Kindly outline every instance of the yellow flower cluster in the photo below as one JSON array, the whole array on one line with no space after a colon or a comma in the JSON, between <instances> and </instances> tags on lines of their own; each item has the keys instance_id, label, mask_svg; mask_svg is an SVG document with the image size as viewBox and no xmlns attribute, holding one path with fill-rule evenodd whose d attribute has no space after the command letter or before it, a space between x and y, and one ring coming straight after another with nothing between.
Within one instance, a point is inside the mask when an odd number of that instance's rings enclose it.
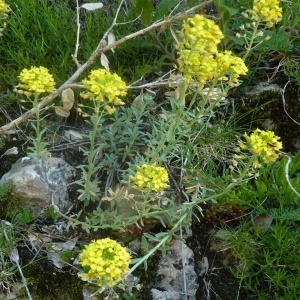
<instances>
[{"instance_id":1,"label":"yellow flower cluster","mask_svg":"<svg viewBox=\"0 0 300 300\"><path fill-rule=\"evenodd\" d=\"M257 128L249 137L245 132L244 136L246 140L247 144L241 144L241 148L249 150L253 154L261 156L264 162L267 163L274 161L279 157L278 151L282 148L282 142L279 141L280 137L276 136L273 131L264 131Z\"/></svg>"},{"instance_id":2,"label":"yellow flower cluster","mask_svg":"<svg viewBox=\"0 0 300 300\"><path fill-rule=\"evenodd\" d=\"M213 55L205 54L200 55L199 52L189 49L182 49L179 53L178 61L179 71L184 74L184 79L189 82L195 79L202 85L206 82L212 80L214 76L214 73L216 69L216 63Z\"/></svg>"},{"instance_id":3,"label":"yellow flower cluster","mask_svg":"<svg viewBox=\"0 0 300 300\"><path fill-rule=\"evenodd\" d=\"M84 79L82 82L89 91L87 92L83 92L79 95L85 99L94 99L103 102L105 99L110 104L105 107L108 113L113 113L114 109L114 106L117 106L125 104L119 98L126 95L126 84L117 74L113 74L103 69L92 70L87 79Z\"/></svg>"},{"instance_id":4,"label":"yellow flower cluster","mask_svg":"<svg viewBox=\"0 0 300 300\"><path fill-rule=\"evenodd\" d=\"M92 241L90 244L86 245L82 252L79 255L80 262L81 266L88 270L87 272L77 274L81 279L85 281L91 281L96 280L99 286L107 285L114 285L116 281L121 280L125 277L126 271L128 271L131 257L126 248L122 246L115 241L109 238Z\"/></svg>"},{"instance_id":5,"label":"yellow flower cluster","mask_svg":"<svg viewBox=\"0 0 300 300\"><path fill-rule=\"evenodd\" d=\"M165 168L161 167L158 167L154 165L143 164L143 165L137 167L137 170L134 176L130 176L130 178L135 184L134 188L138 190L142 190L149 191L153 190L157 192L163 191L167 186L168 178L168 174Z\"/></svg>"},{"instance_id":6,"label":"yellow flower cluster","mask_svg":"<svg viewBox=\"0 0 300 300\"><path fill-rule=\"evenodd\" d=\"M229 86L234 86L239 85L238 77L241 75L246 75L248 70L244 63L244 61L239 57L232 55L231 51L224 51L223 53L219 53L216 55L216 59L217 69L215 77L220 79L221 80L228 81Z\"/></svg>"},{"instance_id":7,"label":"yellow flower cluster","mask_svg":"<svg viewBox=\"0 0 300 300\"><path fill-rule=\"evenodd\" d=\"M194 79L197 80L200 85L204 85L207 81L216 80L221 81L219 80L227 81L230 86L234 86L239 84L238 79L239 75L246 75L248 70L242 59L235 56L229 51L222 53L218 53L218 45L224 37L219 27L212 21L200 15L195 15L195 16L184 21L182 30L179 34L182 40L178 46L178 63L179 71L183 73L186 81L189 82Z\"/></svg>"},{"instance_id":8,"label":"yellow flower cluster","mask_svg":"<svg viewBox=\"0 0 300 300\"><path fill-rule=\"evenodd\" d=\"M34 66L29 69L23 69L18 77L20 81L20 82L16 87L16 91L19 93L23 94L23 93L28 96L30 96L34 93L39 95L40 94L46 92L53 92L55 83L53 78L51 74L49 72L47 68L43 67L34 67Z\"/></svg>"},{"instance_id":9,"label":"yellow flower cluster","mask_svg":"<svg viewBox=\"0 0 300 300\"><path fill-rule=\"evenodd\" d=\"M253 5L253 12L254 16L261 18L266 22L266 26L270 28L271 27L282 19L282 9L279 5L279 0L254 0Z\"/></svg>"},{"instance_id":10,"label":"yellow flower cluster","mask_svg":"<svg viewBox=\"0 0 300 300\"><path fill-rule=\"evenodd\" d=\"M2 0L0 0L0 15L2 15L8 13L10 10L9 5L8 5Z\"/></svg>"},{"instance_id":11,"label":"yellow flower cluster","mask_svg":"<svg viewBox=\"0 0 300 300\"><path fill-rule=\"evenodd\" d=\"M219 27L212 21L208 19L201 15L195 15L195 16L184 21L182 26L182 30L179 35L182 40L179 44L179 48L186 49L197 49L201 53L209 53L214 54L218 52L217 46L221 41L224 37L224 36Z\"/></svg>"}]
</instances>

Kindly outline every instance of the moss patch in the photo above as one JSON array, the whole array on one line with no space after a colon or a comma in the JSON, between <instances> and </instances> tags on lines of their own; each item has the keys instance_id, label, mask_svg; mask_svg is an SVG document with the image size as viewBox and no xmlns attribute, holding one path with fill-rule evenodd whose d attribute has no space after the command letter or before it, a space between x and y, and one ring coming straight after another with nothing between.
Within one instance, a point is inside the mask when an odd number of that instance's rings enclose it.
<instances>
[{"instance_id":1,"label":"moss patch","mask_svg":"<svg viewBox=\"0 0 300 300\"><path fill-rule=\"evenodd\" d=\"M55 300L59 299L70 300L82 300L83 296L82 292L84 283L78 278L76 274L70 274L68 270L57 270L45 260L45 261L34 264L27 267L23 269L25 277L27 278L28 286L32 296L36 300Z\"/></svg>"}]
</instances>

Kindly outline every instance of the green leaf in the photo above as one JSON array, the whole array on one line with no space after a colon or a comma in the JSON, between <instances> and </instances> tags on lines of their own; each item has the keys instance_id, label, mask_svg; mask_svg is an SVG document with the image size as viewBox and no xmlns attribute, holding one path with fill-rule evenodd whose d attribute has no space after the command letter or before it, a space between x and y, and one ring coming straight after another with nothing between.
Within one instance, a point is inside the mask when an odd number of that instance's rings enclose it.
<instances>
[{"instance_id":1,"label":"green leaf","mask_svg":"<svg viewBox=\"0 0 300 300\"><path fill-rule=\"evenodd\" d=\"M220 8L220 12L223 13L228 12L230 16L232 16L236 14L237 14L238 10L234 8L224 5L223 4Z\"/></svg>"},{"instance_id":2,"label":"green leaf","mask_svg":"<svg viewBox=\"0 0 300 300\"><path fill-rule=\"evenodd\" d=\"M163 0L159 2L156 8L156 10L155 19L158 20L164 18L167 14L175 5L179 3L179 0Z\"/></svg>"},{"instance_id":3,"label":"green leaf","mask_svg":"<svg viewBox=\"0 0 300 300\"><path fill-rule=\"evenodd\" d=\"M145 233L142 237L141 241L143 248L145 252L149 252L148 242L145 236L144 237Z\"/></svg>"},{"instance_id":4,"label":"green leaf","mask_svg":"<svg viewBox=\"0 0 300 300\"><path fill-rule=\"evenodd\" d=\"M143 234L143 239L144 237L146 242L147 240L146 239L150 240L151 241L159 242L159 239L158 239L154 236L150 234L146 233ZM142 239L142 243L144 247L143 241Z\"/></svg>"},{"instance_id":5,"label":"green leaf","mask_svg":"<svg viewBox=\"0 0 300 300\"><path fill-rule=\"evenodd\" d=\"M222 30L225 32L227 32L229 22L231 21L232 15L233 17L236 13L237 15L238 10L234 8L227 5L226 0L215 0L212 2L214 2L218 9L218 15L219 15L221 20Z\"/></svg>"},{"instance_id":6,"label":"green leaf","mask_svg":"<svg viewBox=\"0 0 300 300\"><path fill-rule=\"evenodd\" d=\"M244 38L239 38L235 36L231 35L227 35L227 38L230 39L236 44L240 46L242 46L246 43L245 42Z\"/></svg>"},{"instance_id":7,"label":"green leaf","mask_svg":"<svg viewBox=\"0 0 300 300\"><path fill-rule=\"evenodd\" d=\"M35 124L34 123L30 123L33 129L36 130L37 128Z\"/></svg>"},{"instance_id":8,"label":"green leaf","mask_svg":"<svg viewBox=\"0 0 300 300\"><path fill-rule=\"evenodd\" d=\"M295 156L290 164L289 168L289 172L291 176L295 174L299 169L300 171L300 152L298 152L296 156Z\"/></svg>"},{"instance_id":9,"label":"green leaf","mask_svg":"<svg viewBox=\"0 0 300 300\"><path fill-rule=\"evenodd\" d=\"M143 257L139 258L135 258L131 259L130 264L133 265L139 262L142 258Z\"/></svg>"},{"instance_id":10,"label":"green leaf","mask_svg":"<svg viewBox=\"0 0 300 300\"><path fill-rule=\"evenodd\" d=\"M143 24L147 26L148 26L151 24L152 20L152 16L154 9L153 5L150 0L136 0L136 8L137 12L141 15L140 18Z\"/></svg>"},{"instance_id":11,"label":"green leaf","mask_svg":"<svg viewBox=\"0 0 300 300\"><path fill-rule=\"evenodd\" d=\"M267 190L267 188L266 184L262 181L257 181L255 182L258 194L261 199L263 195Z\"/></svg>"},{"instance_id":12,"label":"green leaf","mask_svg":"<svg viewBox=\"0 0 300 300\"><path fill-rule=\"evenodd\" d=\"M263 30L264 35L261 40L269 35L270 39L266 41L264 41L256 47L256 51L268 52L271 51L283 51L285 52L292 51L293 47L293 45L291 41L288 33L284 32L278 32L270 30Z\"/></svg>"},{"instance_id":13,"label":"green leaf","mask_svg":"<svg viewBox=\"0 0 300 300\"><path fill-rule=\"evenodd\" d=\"M237 14L238 10L232 7L228 6L226 2L228 1L220 0L215 0L213 1L218 8L219 13L223 15L224 13L228 13L230 15L228 16L232 16L236 14Z\"/></svg>"},{"instance_id":14,"label":"green leaf","mask_svg":"<svg viewBox=\"0 0 300 300\"><path fill-rule=\"evenodd\" d=\"M164 247L160 247L159 249L161 252L163 257L166 256L168 250L169 251L171 248L167 246L162 246Z\"/></svg>"}]
</instances>

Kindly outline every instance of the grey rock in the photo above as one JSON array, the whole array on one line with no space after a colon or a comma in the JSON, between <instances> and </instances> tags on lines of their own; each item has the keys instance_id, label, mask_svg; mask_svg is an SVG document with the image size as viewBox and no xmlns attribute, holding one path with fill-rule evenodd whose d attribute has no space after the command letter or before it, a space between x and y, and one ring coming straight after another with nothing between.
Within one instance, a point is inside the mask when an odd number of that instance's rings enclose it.
<instances>
[{"instance_id":1,"label":"grey rock","mask_svg":"<svg viewBox=\"0 0 300 300\"><path fill-rule=\"evenodd\" d=\"M78 142L78 141L82 141L84 139L84 135L81 133L77 131L73 130L65 130L64 135L64 137L71 141Z\"/></svg>"},{"instance_id":2,"label":"grey rock","mask_svg":"<svg viewBox=\"0 0 300 300\"><path fill-rule=\"evenodd\" d=\"M182 299L180 293L178 292L164 291L160 291L156 289L153 289L151 290L153 299L158 300L167 300Z\"/></svg>"},{"instance_id":3,"label":"grey rock","mask_svg":"<svg viewBox=\"0 0 300 300\"><path fill-rule=\"evenodd\" d=\"M298 97L295 97L295 91L297 90L297 86L293 83L286 84L283 82L284 86L282 89L278 84L261 83L252 87L246 92L238 98L232 100L240 104L241 112L240 116L245 117L244 122L252 122L253 115L255 115L255 127L264 130L270 130L280 137L284 147L284 152L296 152L300 150L299 116L300 104Z\"/></svg>"},{"instance_id":4,"label":"grey rock","mask_svg":"<svg viewBox=\"0 0 300 300\"><path fill-rule=\"evenodd\" d=\"M267 84L261 83L255 86L250 90L246 93L245 97L249 97L249 100L252 101L255 99L257 100L258 99L264 98L264 97L270 100L270 96L273 96L273 98L281 97L282 89L276 84Z\"/></svg>"},{"instance_id":5,"label":"grey rock","mask_svg":"<svg viewBox=\"0 0 300 300\"><path fill-rule=\"evenodd\" d=\"M16 162L12 167L10 171L3 176L0 181L0 184L7 184L12 188L12 192L18 196L24 202L24 206L29 206L33 212L39 212L47 208L53 203L63 212L65 212L71 207L72 203L69 199L67 185L74 176L75 174L75 169L68 164L62 159L53 157L45 159L36 159L25 157Z\"/></svg>"},{"instance_id":6,"label":"grey rock","mask_svg":"<svg viewBox=\"0 0 300 300\"><path fill-rule=\"evenodd\" d=\"M83 289L83 300L100 300L100 296L95 294L96 293L89 288L91 287L85 286Z\"/></svg>"},{"instance_id":7,"label":"grey rock","mask_svg":"<svg viewBox=\"0 0 300 300\"><path fill-rule=\"evenodd\" d=\"M154 300L194 300L198 287L198 282L197 275L194 269L194 255L192 250L181 241L177 240L173 243L170 251L167 254L159 263L157 274L154 287L151 291ZM182 263L182 259L184 260L184 264ZM184 286L186 286L186 294L185 290Z\"/></svg>"},{"instance_id":8,"label":"grey rock","mask_svg":"<svg viewBox=\"0 0 300 300\"><path fill-rule=\"evenodd\" d=\"M277 105L282 105L282 89L276 84L267 84L261 83L255 86L254 86L242 96L242 100L244 105L250 109L254 109L257 107L262 106L264 110L260 112L260 118L259 123L262 129L267 130L278 131L278 122L274 118L271 112L274 107L274 102Z\"/></svg>"}]
</instances>

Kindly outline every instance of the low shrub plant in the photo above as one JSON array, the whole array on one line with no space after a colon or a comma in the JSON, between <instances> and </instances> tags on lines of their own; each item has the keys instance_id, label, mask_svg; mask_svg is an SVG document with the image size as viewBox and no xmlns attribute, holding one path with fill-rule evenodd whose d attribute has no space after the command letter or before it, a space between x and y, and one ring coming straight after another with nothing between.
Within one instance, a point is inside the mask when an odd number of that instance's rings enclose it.
<instances>
[{"instance_id":1,"label":"low shrub plant","mask_svg":"<svg viewBox=\"0 0 300 300\"><path fill-rule=\"evenodd\" d=\"M0 244L1 248L0 261L0 284L1 292L6 291L11 292L16 284L16 276L17 270L16 266L12 264L9 258L11 253L11 249L14 247L17 240L15 237L15 233L12 224L1 220L0 235Z\"/></svg>"},{"instance_id":2,"label":"low shrub plant","mask_svg":"<svg viewBox=\"0 0 300 300\"><path fill-rule=\"evenodd\" d=\"M42 139L46 129L40 128L41 112L59 95L62 99L62 106L55 106L54 110L61 117L68 117L74 105L80 116L86 120L87 134L81 135L88 144L80 147L84 160L78 167L82 177L75 182L78 187L78 202L82 204L82 210L71 215L64 214L54 205L54 213L63 217L68 221L68 227L80 226L88 232L107 229L133 237L139 236L144 250L140 257L136 257L120 243L107 237L87 243L79 255L82 270L78 273L81 279L97 286L100 293L106 290L107 297L115 295L114 288L121 285L124 278L142 265L147 269L147 260L159 250L163 255L168 251L170 241L181 236L184 228L188 232L194 210L202 211L202 203L211 203L213 208L222 214L226 208L231 218L241 218L250 209L250 216L262 213L269 215L273 211L275 221L264 234L254 228L252 234L243 223L232 231L231 238L227 240L240 264L235 273L241 283L254 292L262 295L266 284L274 289L274 296L284 296L292 289L291 281L298 270L294 263L296 243L289 241L298 228L291 219L285 227L276 208L288 214L287 208L295 208L299 204L298 173L298 155L294 158L281 152L282 144L273 131L257 129L241 136L233 130L228 133L229 152L223 151L225 142L216 141L216 145L210 146L211 139L205 140L204 136L210 132L218 136L219 130L226 132L226 119L222 120L222 111L228 108L229 96L249 72L246 62L260 54L259 47L273 38L269 30L276 32L275 26L285 17L284 26L294 28L295 24L287 18L280 1L253 1L253 6L243 3L247 8L240 17L236 13L244 8L236 3L234 8L225 1L214 1L221 17L221 27L210 18L194 12L203 10L210 0L176 14L176 1L161 1L155 9L151 1L129 1L131 12L139 13L143 29L121 35L120 26L124 25L120 20L126 1L118 1L115 14L108 29L102 14L97 11L103 7L100 3L77 6L77 34L75 38L76 26L71 26L70 33L66 34L59 28L57 19L53 20L52 10L63 13L62 22L75 15L67 8L60 10L65 3L47 5L43 0L43 23L36 22L36 29L42 38L31 37L42 50L56 43L59 50L69 48L61 62L54 54L51 64L43 67L43 57L32 61L29 54L25 61L16 60L18 68L22 68L16 88L33 106L18 122L1 127L4 132L32 116L37 120L33 123L34 136L28 136L34 146L28 148L28 154L38 159L46 159L49 154L49 146ZM134 38L142 38L147 32L176 67L151 82L127 82L125 68L111 60L108 50L117 51L120 45ZM94 50L85 52L95 41L89 41L94 34L88 13L99 19L96 44ZM12 14L33 12L34 20L41 20L36 16L37 10L31 0L30 8L19 10L17 5L11 5ZM81 39L80 11L86 9L85 19L87 39ZM26 37L15 24L16 18L7 24L23 42ZM159 224L166 229L156 233L146 232L148 224ZM290 242L293 248L290 259L285 262L281 258ZM70 57L77 68L66 82L61 84L71 69ZM169 28L172 34L165 37L167 48L161 41L161 34ZM235 16L240 25L234 24L234 30L229 30L231 16ZM10 10L2 0L0 7L4 17ZM158 97L155 93L156 87L163 87L167 90ZM49 41L44 39L47 25L51 24ZM70 44L76 43L74 54L69 52ZM6 61L11 57L10 49L5 49ZM264 273L262 286L258 280L260 273ZM209 153L209 147L221 154L215 155ZM299 281L295 281L294 292L299 290ZM55 90L54 77L61 86ZM132 30L137 19L127 25ZM123 74L117 74L111 70L113 66ZM135 90L139 90L134 101L131 100ZM3 80L16 81L4 76ZM262 248L264 253L255 253ZM170 35L174 44L170 46ZM85 210L91 208L91 212L87 214ZM242 252L247 254L243 261ZM241 50L238 56L234 50ZM56 33L61 39L54 38ZM81 82L75 82L82 77Z\"/></svg>"},{"instance_id":3,"label":"low shrub plant","mask_svg":"<svg viewBox=\"0 0 300 300\"><path fill-rule=\"evenodd\" d=\"M231 258L234 262L232 271L236 277L240 279L240 285L252 292L257 299L297 299L299 292L299 268L297 267L298 235L299 228L298 224L299 216L299 193L300 189L298 177L299 169L299 153L291 159L291 155L273 151L279 144L278 138L269 133L265 135L274 139L274 143L263 143L253 140L263 137L256 134L261 131L256 130L250 135L245 135L247 142L253 142L261 147L267 147L270 151L265 148L261 156L251 160L255 169L254 178L238 186L212 204L209 214L205 216L207 222L222 221L224 230L228 231L223 240L224 248L231 249ZM214 192L217 187L221 189L228 184L228 176L224 176L211 182L201 182L209 186ZM234 207L245 208L239 215L230 214L228 219L229 206ZM271 163L266 161L274 154L284 156L280 159L276 159ZM235 168L243 168L241 162L236 162ZM255 153L258 148L249 147L250 152ZM259 160L262 165L256 165ZM240 153L239 157L245 155ZM239 225L235 226L237 221Z\"/></svg>"},{"instance_id":4,"label":"low shrub plant","mask_svg":"<svg viewBox=\"0 0 300 300\"><path fill-rule=\"evenodd\" d=\"M21 288L24 288L26 295L28 299L32 299L31 295L29 291L26 279L23 274L20 261L19 253L17 247L21 239L17 233L18 228L15 223L11 223L3 220L1 220L0 227L0 245L1 249L0 258L0 289L1 297L6 297L7 294L12 294ZM18 274L21 278L22 284L24 286L20 287L18 280Z\"/></svg>"}]
</instances>

